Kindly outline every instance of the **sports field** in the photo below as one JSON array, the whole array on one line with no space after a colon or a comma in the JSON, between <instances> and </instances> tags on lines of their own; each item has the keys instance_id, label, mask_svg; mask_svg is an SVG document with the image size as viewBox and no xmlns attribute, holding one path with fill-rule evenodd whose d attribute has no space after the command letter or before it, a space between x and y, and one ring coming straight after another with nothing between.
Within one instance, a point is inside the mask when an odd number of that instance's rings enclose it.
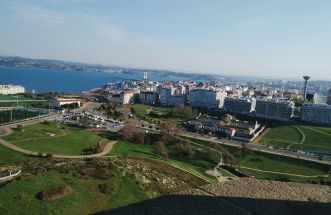
<instances>
[{"instance_id":1,"label":"sports field","mask_svg":"<svg viewBox=\"0 0 331 215\"><path fill-rule=\"evenodd\" d=\"M266 135L262 138L261 143L267 145L282 148L301 150L329 151L331 151L331 127L325 127L302 125L287 125L285 126L281 126L270 129Z\"/></svg>"}]
</instances>

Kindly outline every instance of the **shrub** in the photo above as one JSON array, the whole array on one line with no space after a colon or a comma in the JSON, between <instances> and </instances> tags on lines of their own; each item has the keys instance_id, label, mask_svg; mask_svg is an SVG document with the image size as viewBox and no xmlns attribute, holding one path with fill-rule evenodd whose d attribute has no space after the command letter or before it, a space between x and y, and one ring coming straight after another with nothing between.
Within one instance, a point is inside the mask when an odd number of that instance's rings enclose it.
<instances>
[{"instance_id":1,"label":"shrub","mask_svg":"<svg viewBox=\"0 0 331 215\"><path fill-rule=\"evenodd\" d=\"M110 183L102 183L104 184L99 184L98 186L99 192L106 194L110 194L114 189L111 185Z\"/></svg>"}]
</instances>

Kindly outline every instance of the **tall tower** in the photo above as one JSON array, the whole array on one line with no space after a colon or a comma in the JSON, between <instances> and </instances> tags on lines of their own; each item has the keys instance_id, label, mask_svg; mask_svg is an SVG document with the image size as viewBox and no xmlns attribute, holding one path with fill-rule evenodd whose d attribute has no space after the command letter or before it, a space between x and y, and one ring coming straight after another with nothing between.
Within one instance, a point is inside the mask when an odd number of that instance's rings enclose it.
<instances>
[{"instance_id":1,"label":"tall tower","mask_svg":"<svg viewBox=\"0 0 331 215\"><path fill-rule=\"evenodd\" d=\"M303 77L305 81L304 86L304 90L303 95L304 97L304 101L306 101L306 97L307 83L310 78L309 76L303 76Z\"/></svg>"},{"instance_id":2,"label":"tall tower","mask_svg":"<svg viewBox=\"0 0 331 215\"><path fill-rule=\"evenodd\" d=\"M148 73L146 72L144 72L144 80L148 80Z\"/></svg>"}]
</instances>

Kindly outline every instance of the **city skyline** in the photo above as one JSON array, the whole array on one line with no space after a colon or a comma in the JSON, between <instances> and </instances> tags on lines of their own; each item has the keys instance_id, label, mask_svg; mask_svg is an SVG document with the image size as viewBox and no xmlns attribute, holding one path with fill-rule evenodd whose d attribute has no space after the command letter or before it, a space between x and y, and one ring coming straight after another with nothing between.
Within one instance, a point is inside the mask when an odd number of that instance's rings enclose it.
<instances>
[{"instance_id":1,"label":"city skyline","mask_svg":"<svg viewBox=\"0 0 331 215\"><path fill-rule=\"evenodd\" d=\"M39 58L45 58L87 63L92 63L130 67L163 69L186 72L195 72L225 75L293 78L308 74L316 79L322 80L329 79L327 75L330 67L330 45L327 40L331 34L329 21L330 17L328 12L331 8L331 3L324 1L313 2L305 1L277 1L265 3L261 1L252 1L248 4L243 1L230 2L226 1L210 1L206 2L194 1L167 2L157 1L122 2L95 0L54 0L42 1L1 1L0 22L2 38L0 54Z\"/></svg>"}]
</instances>

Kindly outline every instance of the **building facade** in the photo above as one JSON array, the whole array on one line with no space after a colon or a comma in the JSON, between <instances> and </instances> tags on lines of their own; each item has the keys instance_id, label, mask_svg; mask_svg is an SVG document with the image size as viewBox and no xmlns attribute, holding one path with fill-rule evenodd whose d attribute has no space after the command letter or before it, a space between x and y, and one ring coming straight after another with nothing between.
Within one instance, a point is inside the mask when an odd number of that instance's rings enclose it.
<instances>
[{"instance_id":1,"label":"building facade","mask_svg":"<svg viewBox=\"0 0 331 215\"><path fill-rule=\"evenodd\" d=\"M174 89L172 88L167 88L162 87L158 88L160 103L161 105L170 106L173 104L171 100L172 95L174 94Z\"/></svg>"},{"instance_id":2,"label":"building facade","mask_svg":"<svg viewBox=\"0 0 331 215\"><path fill-rule=\"evenodd\" d=\"M159 98L159 94L155 92L151 91L147 91L145 92L141 92L139 98L140 98L140 102L144 104L150 104L154 105L158 103Z\"/></svg>"},{"instance_id":3,"label":"building facade","mask_svg":"<svg viewBox=\"0 0 331 215\"><path fill-rule=\"evenodd\" d=\"M329 89L327 93L327 97L326 102L328 105L331 105L331 89Z\"/></svg>"},{"instance_id":4,"label":"building facade","mask_svg":"<svg viewBox=\"0 0 331 215\"><path fill-rule=\"evenodd\" d=\"M66 105L68 105L76 103L78 104L78 108L79 106L80 108L81 102L79 99L67 98L59 98L55 97L57 98L52 98L50 99L50 103L51 103L53 107L57 108L61 108L61 106Z\"/></svg>"},{"instance_id":5,"label":"building facade","mask_svg":"<svg viewBox=\"0 0 331 215\"><path fill-rule=\"evenodd\" d=\"M226 97L224 100L224 110L230 113L241 114L248 114L254 111L255 111L256 101L256 99L255 98L247 99L249 98L237 97Z\"/></svg>"},{"instance_id":6,"label":"building facade","mask_svg":"<svg viewBox=\"0 0 331 215\"><path fill-rule=\"evenodd\" d=\"M224 103L224 100L227 95L228 94L224 91L220 90L202 89L194 89L189 92L189 97L190 105L193 107L197 107L211 109L215 109L222 108Z\"/></svg>"},{"instance_id":7,"label":"building facade","mask_svg":"<svg viewBox=\"0 0 331 215\"><path fill-rule=\"evenodd\" d=\"M311 104L305 103L307 104L303 104L301 111L301 120L304 122L316 124L329 125L331 125L331 105L323 104Z\"/></svg>"},{"instance_id":8,"label":"building facade","mask_svg":"<svg viewBox=\"0 0 331 215\"><path fill-rule=\"evenodd\" d=\"M25 93L25 88L21 86L8 84L0 84L0 95L7 95L18 94Z\"/></svg>"},{"instance_id":9,"label":"building facade","mask_svg":"<svg viewBox=\"0 0 331 215\"><path fill-rule=\"evenodd\" d=\"M293 117L295 105L294 102L286 100L268 99L257 99L256 103L255 116L258 117L268 119L278 120L283 121L287 121L291 119Z\"/></svg>"},{"instance_id":10,"label":"building facade","mask_svg":"<svg viewBox=\"0 0 331 215\"><path fill-rule=\"evenodd\" d=\"M128 104L133 103L138 96L139 96L140 90L124 90L126 91L122 91L120 95L121 103L124 104Z\"/></svg>"}]
</instances>

